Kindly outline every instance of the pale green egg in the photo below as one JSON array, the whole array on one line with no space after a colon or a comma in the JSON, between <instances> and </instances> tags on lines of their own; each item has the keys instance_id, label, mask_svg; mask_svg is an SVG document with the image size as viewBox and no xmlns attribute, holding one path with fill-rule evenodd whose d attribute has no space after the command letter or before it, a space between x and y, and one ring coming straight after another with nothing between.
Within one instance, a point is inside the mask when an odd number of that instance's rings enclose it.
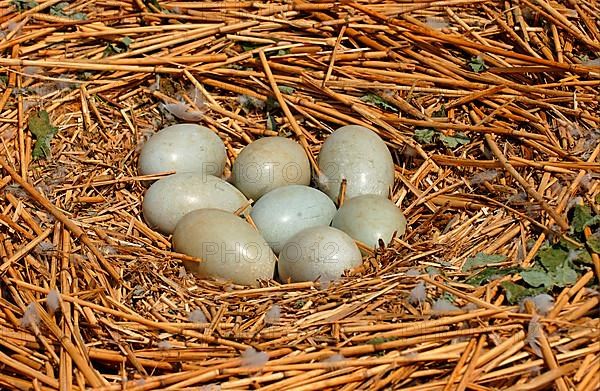
<instances>
[{"instance_id":1,"label":"pale green egg","mask_svg":"<svg viewBox=\"0 0 600 391\"><path fill-rule=\"evenodd\" d=\"M263 196L254 204L251 214L252 219L275 253L278 254L286 241L301 230L315 226L328 226L336 212L336 207L327 195L316 189L301 185L289 185L274 189Z\"/></svg>"},{"instance_id":2,"label":"pale green egg","mask_svg":"<svg viewBox=\"0 0 600 391\"><path fill-rule=\"evenodd\" d=\"M152 228L167 234L172 233L178 221L185 215L194 210L204 208L215 208L231 212L235 211L247 203L246 197L232 185L217 177L196 172L172 174L155 182L154 182L145 193L142 206L144 218L148 225Z\"/></svg>"},{"instance_id":3,"label":"pale green egg","mask_svg":"<svg viewBox=\"0 0 600 391\"><path fill-rule=\"evenodd\" d=\"M394 233L398 236L404 235L406 227L406 220L400 209L391 201L385 197L377 195L362 195L345 201L336 214L332 222L332 226L342 230L356 240L372 248L378 246L379 238L387 245L391 240Z\"/></svg>"},{"instance_id":4,"label":"pale green egg","mask_svg":"<svg viewBox=\"0 0 600 391\"><path fill-rule=\"evenodd\" d=\"M284 245L279 255L278 270L280 279L285 282L289 281L293 282L312 281L318 278L322 281L330 281L338 279L344 271L360 265L362 260L360 251L350 236L338 229L327 226L320 226L307 228L292 236Z\"/></svg>"},{"instance_id":5,"label":"pale green egg","mask_svg":"<svg viewBox=\"0 0 600 391\"><path fill-rule=\"evenodd\" d=\"M187 261L183 262L187 270L201 277L211 277L229 280L236 284L258 286L258 279L273 279L276 257L258 231L243 219L231 213L216 209L199 209L186 214L179 222L173 234L173 246L176 251L203 260L202 262Z\"/></svg>"},{"instance_id":6,"label":"pale green egg","mask_svg":"<svg viewBox=\"0 0 600 391\"><path fill-rule=\"evenodd\" d=\"M339 195L342 180L346 179L345 199L365 194L375 194L387 196L390 188L394 183L394 165L392 157L385 143L376 133L362 126L351 125L339 128L328 137L323 144L318 156L318 164L321 174L317 181L321 190L327 194L336 202Z\"/></svg>"},{"instance_id":7,"label":"pale green egg","mask_svg":"<svg viewBox=\"0 0 600 391\"><path fill-rule=\"evenodd\" d=\"M163 129L152 136L142 147L139 159L139 171L141 175L148 175L171 171L178 173L189 172L198 172L222 177L226 161L226 150L223 142L217 134L208 128L194 124L177 124Z\"/></svg>"},{"instance_id":8,"label":"pale green egg","mask_svg":"<svg viewBox=\"0 0 600 391\"><path fill-rule=\"evenodd\" d=\"M290 184L309 185L311 177L311 170L308 158L303 148L293 140L282 137L267 137L256 140L242 149L232 166L232 183L249 198L257 200L263 195L276 188Z\"/></svg>"}]
</instances>

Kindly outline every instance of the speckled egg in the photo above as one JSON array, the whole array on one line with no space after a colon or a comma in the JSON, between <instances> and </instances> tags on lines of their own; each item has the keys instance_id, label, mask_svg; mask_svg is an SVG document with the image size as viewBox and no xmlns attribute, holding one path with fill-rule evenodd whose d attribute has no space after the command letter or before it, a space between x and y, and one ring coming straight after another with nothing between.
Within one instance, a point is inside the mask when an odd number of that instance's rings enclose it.
<instances>
[{"instance_id":1,"label":"speckled egg","mask_svg":"<svg viewBox=\"0 0 600 391\"><path fill-rule=\"evenodd\" d=\"M289 185L274 189L263 196L254 204L251 214L253 221L274 252L278 254L286 241L295 234L308 227L329 225L336 212L336 207L327 195L316 189L301 185Z\"/></svg>"},{"instance_id":2,"label":"speckled egg","mask_svg":"<svg viewBox=\"0 0 600 391\"><path fill-rule=\"evenodd\" d=\"M325 226L318 226L304 229L290 238L283 247L279 255L278 270L280 279L285 282L289 281L293 282L310 281L320 278L321 281L331 281L339 278L345 270L361 265L361 253L351 237L337 228Z\"/></svg>"},{"instance_id":3,"label":"speckled egg","mask_svg":"<svg viewBox=\"0 0 600 391\"><path fill-rule=\"evenodd\" d=\"M236 284L256 286L258 279L272 279L274 273L276 257L258 231L243 219L231 213L216 209L199 209L186 214L179 222L173 234L173 246L176 251L193 257L200 258L203 262L184 261L187 270L201 277L211 277L229 280Z\"/></svg>"},{"instance_id":4,"label":"speckled egg","mask_svg":"<svg viewBox=\"0 0 600 391\"><path fill-rule=\"evenodd\" d=\"M346 200L336 214L333 220L332 225L348 234L354 239L366 245L371 248L375 248L378 244L379 238L387 245L391 240L395 231L399 237L404 234L406 227L406 220L400 209L391 201L385 197L377 195L363 195Z\"/></svg>"},{"instance_id":5,"label":"speckled egg","mask_svg":"<svg viewBox=\"0 0 600 391\"><path fill-rule=\"evenodd\" d=\"M362 126L352 125L339 128L328 137L323 144L318 157L318 164L321 174L318 180L319 188L330 196L332 200L337 201L343 178L347 181L345 195L346 199L365 194L375 194L386 196L394 182L394 164L390 153L385 143L376 133Z\"/></svg>"},{"instance_id":6,"label":"speckled egg","mask_svg":"<svg viewBox=\"0 0 600 391\"><path fill-rule=\"evenodd\" d=\"M177 124L163 129L152 136L142 147L139 159L139 171L141 175L148 175L171 171L179 173L188 172L198 172L222 177L226 161L226 150L223 142L216 133L205 127L194 124Z\"/></svg>"},{"instance_id":7,"label":"speckled egg","mask_svg":"<svg viewBox=\"0 0 600 391\"><path fill-rule=\"evenodd\" d=\"M311 177L311 170L308 158L303 148L293 140L282 137L266 137L256 140L241 150L232 167L232 183L249 198L257 200L263 195L272 190L279 187L292 184L309 185Z\"/></svg>"},{"instance_id":8,"label":"speckled egg","mask_svg":"<svg viewBox=\"0 0 600 391\"><path fill-rule=\"evenodd\" d=\"M172 233L178 221L185 215L194 210L204 208L214 208L232 212L237 210L247 202L246 197L232 185L221 179L211 175L207 175L196 172L180 173L165 177L153 183L145 193L142 206L144 218L149 226L166 234Z\"/></svg>"}]
</instances>

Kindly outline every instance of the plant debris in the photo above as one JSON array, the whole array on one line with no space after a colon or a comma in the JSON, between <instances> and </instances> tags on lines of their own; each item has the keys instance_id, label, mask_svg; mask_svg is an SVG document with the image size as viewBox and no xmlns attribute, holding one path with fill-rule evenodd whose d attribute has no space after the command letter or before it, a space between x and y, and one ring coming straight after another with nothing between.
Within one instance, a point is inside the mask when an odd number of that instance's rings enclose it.
<instances>
[{"instance_id":1,"label":"plant debris","mask_svg":"<svg viewBox=\"0 0 600 391\"><path fill-rule=\"evenodd\" d=\"M0 203L0 277L2 288L0 303L0 388L26 390L232 389L241 390L400 389L414 391L458 389L505 390L526 389L591 390L599 376L600 174L599 30L597 4L578 1L397 2L393 1L306 2L156 1L50 1L8 0L0 8ZM364 258L363 264L339 280L283 284L269 280L254 288L200 278L182 268L189 259L172 251L170 239L146 226L140 207L149 178L137 175L139 147L155 131L180 121L195 121L213 130L226 143L228 175L239 150L260 137L281 135L303 143L318 179L317 155L324 140L336 128L351 124L369 127L383 139L394 157L396 182L388 194L407 216L407 232Z\"/></svg>"},{"instance_id":2,"label":"plant debris","mask_svg":"<svg viewBox=\"0 0 600 391\"><path fill-rule=\"evenodd\" d=\"M53 138L58 130L59 129L51 125L48 112L43 110L30 114L28 123L29 131L36 136L36 140L32 154L33 159L48 158L51 156L51 142Z\"/></svg>"}]
</instances>

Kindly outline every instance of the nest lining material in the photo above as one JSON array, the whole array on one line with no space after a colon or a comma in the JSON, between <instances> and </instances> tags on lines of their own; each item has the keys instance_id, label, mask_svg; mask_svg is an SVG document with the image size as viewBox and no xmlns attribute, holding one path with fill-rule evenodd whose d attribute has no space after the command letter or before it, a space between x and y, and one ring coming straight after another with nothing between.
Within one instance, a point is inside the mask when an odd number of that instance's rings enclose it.
<instances>
[{"instance_id":1,"label":"nest lining material","mask_svg":"<svg viewBox=\"0 0 600 391\"><path fill-rule=\"evenodd\" d=\"M569 230L571 205L584 204L598 215L600 133L598 4L591 1L571 1L321 2L288 2L50 1L2 0L0 8L0 136L2 140L1 214L0 385L8 389L51 389L146 390L163 388L297 390L338 389L476 390L595 389L600 370L598 254L590 251L590 265L581 269L576 282L550 291L555 302L544 307L532 300L510 305L503 283L524 284L518 271L494 276L478 284L467 283L473 272L462 272L466 261L481 253L506 256L494 268L534 268L541 247L563 240L576 241ZM195 278L180 267L186 256L172 252L169 239L147 227L139 213L145 178L135 172L139 147L150 134L172 122L197 121L217 132L226 144L231 164L241 147L264 135L282 135L299 140L314 159L324 138L339 125L358 124L374 129L388 144L396 159L396 183L390 198L406 212L410 229L387 249L366 258L363 266L335 284L312 282L282 285L268 280L255 289ZM43 110L56 131L35 135L28 123ZM595 234L590 226L581 231L584 239Z\"/></svg>"}]
</instances>

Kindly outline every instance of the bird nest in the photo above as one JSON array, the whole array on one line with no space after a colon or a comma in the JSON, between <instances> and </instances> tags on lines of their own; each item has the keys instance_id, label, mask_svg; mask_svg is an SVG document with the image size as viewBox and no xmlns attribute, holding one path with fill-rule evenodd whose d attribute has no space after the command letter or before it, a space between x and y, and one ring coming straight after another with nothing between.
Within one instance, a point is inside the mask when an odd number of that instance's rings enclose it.
<instances>
[{"instance_id":1,"label":"bird nest","mask_svg":"<svg viewBox=\"0 0 600 391\"><path fill-rule=\"evenodd\" d=\"M79 390L223 389L300 390L335 389L474 390L597 389L600 369L599 278L600 68L599 4L592 0L424 1L228 1L96 0L0 0L0 131L1 145L0 212L0 389ZM253 288L197 278L181 268L186 256L172 251L170 239L146 226L141 215L141 201L149 178L137 175L138 148L158 129L177 122L198 122L217 132L228 148L228 169L242 147L263 136L282 135L302 142L314 159L327 135L340 125L359 124L377 132L393 152L396 181L389 196L407 215L408 230L387 248L370 251L361 266L335 282L280 283L268 280Z\"/></svg>"}]
</instances>

